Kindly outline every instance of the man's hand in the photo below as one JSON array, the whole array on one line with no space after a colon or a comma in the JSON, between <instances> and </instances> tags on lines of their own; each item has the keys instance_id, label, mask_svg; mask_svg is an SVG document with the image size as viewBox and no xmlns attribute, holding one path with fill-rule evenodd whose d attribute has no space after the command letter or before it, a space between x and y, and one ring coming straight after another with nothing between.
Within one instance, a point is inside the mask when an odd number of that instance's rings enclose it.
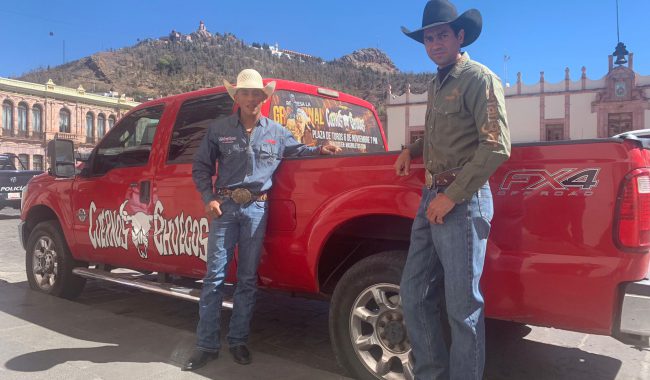
<instances>
[{"instance_id":1,"label":"man's hand","mask_svg":"<svg viewBox=\"0 0 650 380\"><path fill-rule=\"evenodd\" d=\"M222 214L220 207L221 202L217 200L213 200L206 204L205 209L206 213L209 218L219 218Z\"/></svg>"},{"instance_id":2,"label":"man's hand","mask_svg":"<svg viewBox=\"0 0 650 380\"><path fill-rule=\"evenodd\" d=\"M456 203L443 193L438 193L437 195L429 204L426 211L427 219L433 224L444 224L443 217L452 210Z\"/></svg>"},{"instance_id":3,"label":"man's hand","mask_svg":"<svg viewBox=\"0 0 650 380\"><path fill-rule=\"evenodd\" d=\"M341 152L341 148L337 146L331 145L327 144L329 145L325 145L321 146L320 150L320 154L323 155L333 155L338 153Z\"/></svg>"},{"instance_id":4,"label":"man's hand","mask_svg":"<svg viewBox=\"0 0 650 380\"><path fill-rule=\"evenodd\" d=\"M396 175L400 176L404 176L409 174L411 158L410 156L410 152L408 148L405 149L404 148L394 164L394 167L396 171Z\"/></svg>"}]
</instances>

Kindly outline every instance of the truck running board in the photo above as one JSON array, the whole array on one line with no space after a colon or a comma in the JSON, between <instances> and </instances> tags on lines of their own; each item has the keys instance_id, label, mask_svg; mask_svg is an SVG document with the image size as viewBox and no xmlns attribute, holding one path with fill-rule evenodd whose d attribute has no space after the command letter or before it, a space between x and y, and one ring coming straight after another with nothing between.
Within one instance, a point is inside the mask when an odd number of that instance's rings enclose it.
<instances>
[{"instance_id":1,"label":"truck running board","mask_svg":"<svg viewBox=\"0 0 650 380\"><path fill-rule=\"evenodd\" d=\"M73 273L84 278L106 281L131 287L150 292L178 298L195 302L199 301L201 289L181 286L170 283L162 283L148 280L141 278L143 274L135 273L114 273L99 269L79 267L73 269ZM230 300L224 300L222 304L222 308L233 309L233 302Z\"/></svg>"}]
</instances>

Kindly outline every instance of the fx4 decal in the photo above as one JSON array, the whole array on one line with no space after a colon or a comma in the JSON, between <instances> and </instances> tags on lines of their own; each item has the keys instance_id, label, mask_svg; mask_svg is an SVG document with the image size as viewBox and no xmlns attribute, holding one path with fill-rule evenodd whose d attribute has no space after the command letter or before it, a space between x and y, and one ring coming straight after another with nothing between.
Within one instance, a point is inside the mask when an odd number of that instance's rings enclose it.
<instances>
[{"instance_id":1,"label":"fx4 decal","mask_svg":"<svg viewBox=\"0 0 650 380\"><path fill-rule=\"evenodd\" d=\"M601 168L589 168L585 169L569 168L562 168L552 173L544 169L519 169L510 171L504 176L503 180L498 189L496 195L515 195L519 194L528 195L536 194L542 196L591 196L599 183L598 176Z\"/></svg>"}]
</instances>

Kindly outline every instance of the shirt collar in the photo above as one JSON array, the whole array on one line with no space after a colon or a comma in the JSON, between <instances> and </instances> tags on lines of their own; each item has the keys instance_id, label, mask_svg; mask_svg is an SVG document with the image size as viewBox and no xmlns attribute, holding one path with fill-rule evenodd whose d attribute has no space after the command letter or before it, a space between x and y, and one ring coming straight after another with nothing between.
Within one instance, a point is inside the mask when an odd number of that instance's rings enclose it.
<instances>
[{"instance_id":1,"label":"shirt collar","mask_svg":"<svg viewBox=\"0 0 650 380\"><path fill-rule=\"evenodd\" d=\"M268 126L269 122L269 120L267 117L261 116L259 120L257 122L256 127L264 127ZM236 116L237 123L235 125L236 127L243 126L243 125L240 120L240 114L238 109Z\"/></svg>"},{"instance_id":2,"label":"shirt collar","mask_svg":"<svg viewBox=\"0 0 650 380\"><path fill-rule=\"evenodd\" d=\"M456 63L448 75L450 75L457 79L459 75L460 75L467 64L470 60L470 58L469 53L465 52L462 52L460 58Z\"/></svg>"}]
</instances>

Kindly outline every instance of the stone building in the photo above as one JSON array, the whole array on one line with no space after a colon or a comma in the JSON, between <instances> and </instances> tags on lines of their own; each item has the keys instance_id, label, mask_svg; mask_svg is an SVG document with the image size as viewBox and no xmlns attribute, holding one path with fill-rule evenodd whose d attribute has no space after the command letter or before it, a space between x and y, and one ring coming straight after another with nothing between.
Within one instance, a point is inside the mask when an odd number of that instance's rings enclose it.
<instances>
[{"instance_id":1,"label":"stone building","mask_svg":"<svg viewBox=\"0 0 650 380\"><path fill-rule=\"evenodd\" d=\"M641 76L633 71L633 54L629 54L629 59L618 59L614 63L614 57L609 55L609 72L600 80L588 80L584 66L579 80L571 82L569 69L565 69L565 80L558 83L546 83L542 71L538 83L530 85L522 84L520 72L517 76L517 83L513 86L505 89L505 100L512 142L527 142L598 138L611 136L625 131L650 128L650 76ZM387 128L389 149L396 150L422 136L424 132L424 122L426 109L427 93L413 95L407 87L406 93L398 96L389 93L386 105L387 113Z\"/></svg>"},{"instance_id":2,"label":"stone building","mask_svg":"<svg viewBox=\"0 0 650 380\"><path fill-rule=\"evenodd\" d=\"M57 86L50 80L45 84L39 84L0 78L0 102L2 106L0 124L0 153L13 153L19 156L24 165L29 169L38 170L46 170L45 149L48 141L54 138L72 139L79 152L89 152L107 131L130 109L139 104L128 99L123 95L119 97L86 93L82 86L76 89Z\"/></svg>"}]
</instances>

